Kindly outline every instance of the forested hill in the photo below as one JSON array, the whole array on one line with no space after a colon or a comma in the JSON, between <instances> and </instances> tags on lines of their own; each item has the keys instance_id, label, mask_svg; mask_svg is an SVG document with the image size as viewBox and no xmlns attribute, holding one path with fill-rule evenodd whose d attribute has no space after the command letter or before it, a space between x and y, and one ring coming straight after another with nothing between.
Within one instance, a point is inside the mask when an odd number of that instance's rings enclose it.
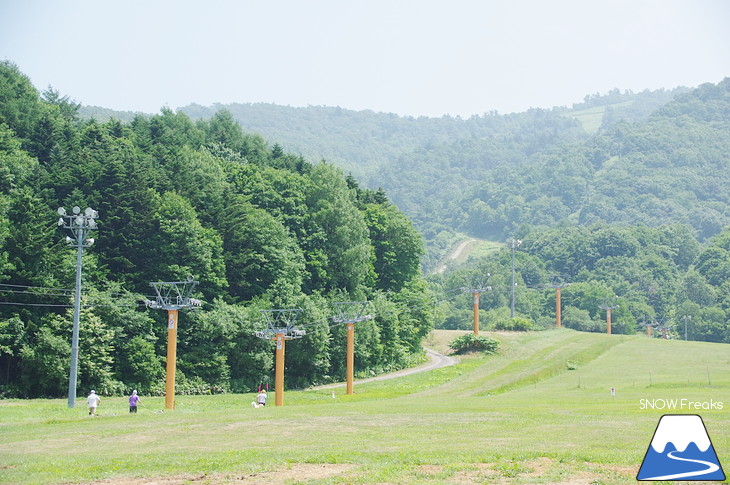
<instances>
[{"instance_id":1,"label":"forested hill","mask_svg":"<svg viewBox=\"0 0 730 485\"><path fill-rule=\"evenodd\" d=\"M376 187L378 169L385 165L393 164L400 156L423 147L431 147L464 139L488 137L509 137L528 128L531 115L522 113L503 115L493 112L465 119L449 116L437 118L425 117L404 117L389 113L350 110L338 107L315 106L301 107L284 106L267 103L233 103L208 106L193 104L178 108L193 119L210 119L220 110L228 110L245 131L259 134L269 141L280 145L286 151L302 155L308 160L314 162L324 159L341 167L359 177L371 176ZM579 121L586 131L592 132L619 119L634 121L645 119L656 109L687 88L677 88L673 90L646 91L639 93L612 91L604 95L596 94L585 96L584 102L575 105L571 108L556 108L552 110L537 110L544 116L546 111ZM80 106L79 116L105 121L113 117L126 122L143 113L115 111L95 106Z\"/></svg>"},{"instance_id":2,"label":"forested hill","mask_svg":"<svg viewBox=\"0 0 730 485\"><path fill-rule=\"evenodd\" d=\"M689 223L703 240L717 233L730 221L730 78L716 85L707 84L687 93L681 94L641 122L615 122L592 135L584 134L577 143L556 128L550 141L531 153L524 149L524 145L549 129L538 130L536 113L533 128L510 140L476 138L420 150L404 156L381 173L382 186L392 194L395 202L412 217L430 239L444 229L457 229L475 236L502 240L524 226L551 227L561 223L584 224L599 222L656 226L669 223Z\"/></svg>"},{"instance_id":3,"label":"forested hill","mask_svg":"<svg viewBox=\"0 0 730 485\"><path fill-rule=\"evenodd\" d=\"M728 97L729 79L716 84L706 84L694 89L680 88L670 91L622 92L615 90L603 95L590 95L572 108L536 109L504 116L494 113L468 118L407 118L384 114L319 107L296 108L261 105L189 106L182 109L192 117L206 119L220 107L229 110L240 124L252 131L266 133L278 142L308 157L320 156L337 163L361 177L369 187L383 187L400 209L407 213L432 244L432 256L451 232L458 231L479 237L500 240L524 227L551 227L557 224L586 224L595 223L660 225L670 223L689 223L703 241L730 223L730 191L728 163L730 139Z\"/></svg>"},{"instance_id":4,"label":"forested hill","mask_svg":"<svg viewBox=\"0 0 730 485\"><path fill-rule=\"evenodd\" d=\"M421 354L420 342L433 325L428 290L420 274L421 236L402 212L392 205L383 191L367 190L330 163L311 163L241 129L226 111L200 122L165 108L155 116L135 116L130 122L80 119L78 104L51 89L40 93L13 63L0 61L0 396L61 396L67 390L76 252L64 243L69 234L56 224L58 207L90 207L99 212L98 229L91 235L96 241L84 252L82 317L80 331L79 390L118 394L137 389L142 393L164 393L165 312L144 309L144 300L152 298L150 282L197 280L195 297L206 302L200 310L180 313L177 384L179 392L249 391L268 381L273 371L273 342L255 337L264 325L261 309L302 309L296 324L307 334L287 348L287 386L296 387L344 378L345 328L332 322L334 301L370 301L373 319L358 325L357 372L374 372L406 366Z\"/></svg>"}]
</instances>

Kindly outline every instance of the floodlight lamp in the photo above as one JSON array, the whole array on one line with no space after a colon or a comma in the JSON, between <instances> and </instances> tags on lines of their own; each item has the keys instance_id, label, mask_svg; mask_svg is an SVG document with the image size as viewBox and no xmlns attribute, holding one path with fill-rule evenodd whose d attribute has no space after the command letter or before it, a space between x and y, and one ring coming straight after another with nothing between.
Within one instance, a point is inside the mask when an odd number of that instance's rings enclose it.
<instances>
[{"instance_id":1,"label":"floodlight lamp","mask_svg":"<svg viewBox=\"0 0 730 485\"><path fill-rule=\"evenodd\" d=\"M66 215L66 211L65 208L61 207L60 206L57 210L58 214L61 216L62 216Z\"/></svg>"},{"instance_id":2,"label":"floodlight lamp","mask_svg":"<svg viewBox=\"0 0 730 485\"><path fill-rule=\"evenodd\" d=\"M89 246L93 245L95 241L95 239L93 238L88 238L86 241Z\"/></svg>"},{"instance_id":3,"label":"floodlight lamp","mask_svg":"<svg viewBox=\"0 0 730 485\"><path fill-rule=\"evenodd\" d=\"M75 221L78 226L82 226L84 222L84 220L83 216L80 216L80 215L75 218Z\"/></svg>"},{"instance_id":4,"label":"floodlight lamp","mask_svg":"<svg viewBox=\"0 0 730 485\"><path fill-rule=\"evenodd\" d=\"M88 227L92 228L90 229L95 229L97 228L97 224L95 220L94 219L90 219L88 222Z\"/></svg>"},{"instance_id":5,"label":"floodlight lamp","mask_svg":"<svg viewBox=\"0 0 730 485\"><path fill-rule=\"evenodd\" d=\"M69 244L73 243L73 239L69 236L66 236L66 240Z\"/></svg>"},{"instance_id":6,"label":"floodlight lamp","mask_svg":"<svg viewBox=\"0 0 730 485\"><path fill-rule=\"evenodd\" d=\"M79 214L81 211L80 207L76 206L74 206L72 210L74 214Z\"/></svg>"},{"instance_id":7,"label":"floodlight lamp","mask_svg":"<svg viewBox=\"0 0 730 485\"><path fill-rule=\"evenodd\" d=\"M60 218L59 218L58 222L58 226L62 226L64 225L64 221L62 217Z\"/></svg>"},{"instance_id":8,"label":"floodlight lamp","mask_svg":"<svg viewBox=\"0 0 730 485\"><path fill-rule=\"evenodd\" d=\"M91 217L94 212L94 210L89 207L88 207L84 210L84 214L89 217Z\"/></svg>"}]
</instances>

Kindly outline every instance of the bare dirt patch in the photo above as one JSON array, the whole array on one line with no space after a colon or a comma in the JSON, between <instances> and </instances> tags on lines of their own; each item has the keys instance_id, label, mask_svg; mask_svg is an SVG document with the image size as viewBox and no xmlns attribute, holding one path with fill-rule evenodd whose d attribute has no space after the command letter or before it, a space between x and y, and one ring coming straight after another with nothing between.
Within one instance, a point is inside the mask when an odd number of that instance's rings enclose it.
<instances>
[{"instance_id":1,"label":"bare dirt patch","mask_svg":"<svg viewBox=\"0 0 730 485\"><path fill-rule=\"evenodd\" d=\"M98 480L85 485L203 485L261 484L274 485L283 485L295 482L331 478L348 472L356 466L349 464L316 464L296 463L274 471L243 474L238 473L191 474L163 477L137 478L122 477L111 479Z\"/></svg>"},{"instance_id":2,"label":"bare dirt patch","mask_svg":"<svg viewBox=\"0 0 730 485\"><path fill-rule=\"evenodd\" d=\"M423 464L413 469L416 476L429 482L453 485L476 485L486 483L497 485L513 485L529 483L549 483L553 485L585 485L593 483L629 483L637 471L633 468L589 463L582 464L586 469L578 470L569 464L562 464L547 457L543 457L523 462L515 462L515 468L505 467L503 463L479 463L456 465L439 465ZM122 477L95 481L84 485L242 485L249 484L286 485L310 481L323 480L338 477L346 483L352 483L367 476L367 471L355 471L360 465L350 464L317 464L295 463L272 471L248 473L229 473L191 474L161 477L136 478ZM399 477L397 483L406 483L407 477Z\"/></svg>"}]
</instances>

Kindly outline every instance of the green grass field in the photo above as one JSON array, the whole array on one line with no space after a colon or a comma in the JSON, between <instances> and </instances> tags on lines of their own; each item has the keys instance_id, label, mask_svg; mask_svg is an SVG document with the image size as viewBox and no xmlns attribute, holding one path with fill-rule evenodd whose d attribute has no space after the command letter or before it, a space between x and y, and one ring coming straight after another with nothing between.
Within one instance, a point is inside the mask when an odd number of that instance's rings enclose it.
<instances>
[{"instance_id":1,"label":"green grass field","mask_svg":"<svg viewBox=\"0 0 730 485\"><path fill-rule=\"evenodd\" d=\"M726 345L580 333L563 329L532 333L488 333L503 343L497 356L467 356L457 365L395 379L355 385L355 396L345 396L343 388L332 390L286 391L284 407L250 408L254 395L178 396L176 410L164 412L164 398L146 398L138 415L128 415L125 398L103 398L99 416L91 419L82 406L67 410L65 400L0 400L0 483L36 484L59 483L161 484L208 483L335 484L460 484L493 483L632 484L660 417L664 414L701 414L726 474L730 469L730 347ZM426 344L443 352L455 333L443 331L432 335ZM673 399L685 409L646 409L646 402L660 403ZM701 409L719 401L725 409ZM696 410L687 403L700 403Z\"/></svg>"}]
</instances>

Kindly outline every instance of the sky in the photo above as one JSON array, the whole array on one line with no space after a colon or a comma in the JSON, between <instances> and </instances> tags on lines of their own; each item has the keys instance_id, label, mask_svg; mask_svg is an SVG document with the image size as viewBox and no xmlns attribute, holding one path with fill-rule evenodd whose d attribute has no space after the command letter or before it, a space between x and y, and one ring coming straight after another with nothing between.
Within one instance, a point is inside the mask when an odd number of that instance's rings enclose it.
<instances>
[{"instance_id":1,"label":"sky","mask_svg":"<svg viewBox=\"0 0 730 485\"><path fill-rule=\"evenodd\" d=\"M50 86L79 103L118 110L156 113L165 106L174 109L191 104L267 102L291 106L337 106L348 109L394 113L404 116L472 116L494 111L506 113L574 104L588 95L616 89L638 91L716 83L730 75L730 0L719 0L165 0L0 0L0 59L14 63L42 91Z\"/></svg>"}]
</instances>

